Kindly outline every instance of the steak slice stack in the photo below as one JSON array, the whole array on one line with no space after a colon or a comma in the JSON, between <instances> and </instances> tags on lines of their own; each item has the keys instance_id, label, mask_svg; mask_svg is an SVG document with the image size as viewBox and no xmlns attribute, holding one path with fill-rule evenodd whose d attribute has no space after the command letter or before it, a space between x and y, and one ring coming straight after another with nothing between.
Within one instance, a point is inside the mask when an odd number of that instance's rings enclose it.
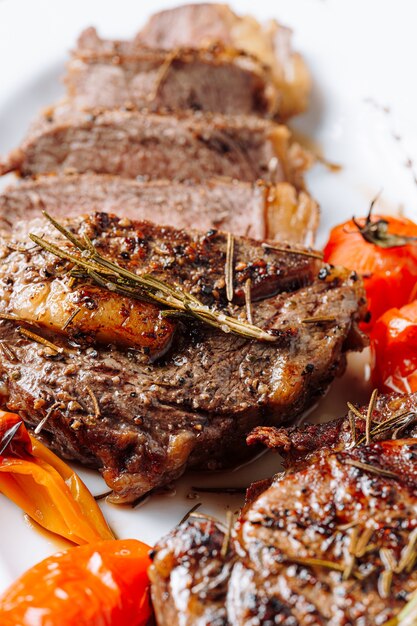
<instances>
[{"instance_id":1,"label":"steak slice stack","mask_svg":"<svg viewBox=\"0 0 417 626\"><path fill-rule=\"evenodd\" d=\"M260 181L254 184L245 182L213 179L200 183L182 183L163 180L145 182L102 175L86 174L67 176L47 176L25 181L15 186L11 186L0 195L0 229L9 231L20 220L25 220L40 216L43 210L59 218L73 217L91 212L109 212L132 219L147 220L180 228L197 228L203 231L215 228L261 240L272 239L308 245L313 241L319 217L317 205L304 190L299 192L289 183L268 184Z\"/></svg>"},{"instance_id":2,"label":"steak slice stack","mask_svg":"<svg viewBox=\"0 0 417 626\"><path fill-rule=\"evenodd\" d=\"M0 163L0 175L16 170L23 176L63 172L91 172L118 175L125 177L166 178L178 181L192 179L197 181L216 176L222 176L253 182L260 178L273 183L287 181L301 187L300 177L306 164L302 152L296 144L290 145L290 132L283 126L251 116L227 116L191 113L179 113L175 115L150 114L134 111L110 110L97 113L83 112L64 105L46 112L34 125L20 147L12 151L4 163Z\"/></svg>"},{"instance_id":3,"label":"steak slice stack","mask_svg":"<svg viewBox=\"0 0 417 626\"><path fill-rule=\"evenodd\" d=\"M417 441L416 437L417 396L382 397L373 416L371 442L364 443L365 419L352 416L357 430L354 438L347 418L306 430L294 429L287 434L287 449L297 449L297 457L287 457L287 471L250 488L247 495L248 500L230 537L224 526L212 519L196 515L175 529L155 547L151 572L153 602L158 624L204 625L211 624L227 626L279 624L289 626L360 624L364 626L387 623L397 615L417 586L416 554L417 510ZM380 425L388 420L395 420L384 431Z\"/></svg>"},{"instance_id":4,"label":"steak slice stack","mask_svg":"<svg viewBox=\"0 0 417 626\"><path fill-rule=\"evenodd\" d=\"M100 332L82 332L77 316L58 330L39 322L37 331L63 350L47 350L17 329L23 319L0 321L0 344L4 353L0 363L0 378L8 408L18 411L33 428L47 417L41 434L50 445L64 455L99 468L118 501L131 501L147 491L177 478L187 467L216 468L231 465L246 455L245 437L255 425L287 423L308 408L345 367L345 350L362 348L364 340L356 328L364 309L363 289L355 274L326 265L316 258L289 251L283 253L246 238L234 238L234 255L230 258L230 239L222 232L181 231L144 222L132 222L102 213L66 222L75 233L86 233L101 254L133 272L148 272L172 285L177 284L207 305L245 320L250 309L254 325L273 333L277 340L265 342L241 337L190 320L173 322L177 326L167 353L152 362L147 351L100 341ZM89 311L97 315L101 305L80 278L73 286L66 263L26 242L27 233L14 241L14 235L3 236L0 281L2 313L30 319L29 330L44 314L44 297L60 290L78 304L83 320ZM25 227L66 248L61 236L42 220ZM225 285L225 263L229 256L233 282L233 303L228 303ZM129 324L129 317L121 303L119 312ZM152 334L147 333L145 338L152 344ZM245 301L248 283L251 295Z\"/></svg>"}]
</instances>

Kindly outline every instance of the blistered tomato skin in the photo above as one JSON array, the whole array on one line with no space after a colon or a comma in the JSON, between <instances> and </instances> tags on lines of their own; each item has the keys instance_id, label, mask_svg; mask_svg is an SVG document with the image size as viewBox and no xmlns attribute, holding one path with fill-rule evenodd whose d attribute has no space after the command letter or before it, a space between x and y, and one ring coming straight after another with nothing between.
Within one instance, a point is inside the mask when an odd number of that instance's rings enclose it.
<instances>
[{"instance_id":1,"label":"blistered tomato skin","mask_svg":"<svg viewBox=\"0 0 417 626\"><path fill-rule=\"evenodd\" d=\"M0 599L0 625L8 626L145 626L151 614L148 593L149 582L147 572L150 561L148 555L150 547L136 540L109 540L90 545L75 547L46 559L22 575L5 593Z\"/></svg>"},{"instance_id":2,"label":"blistered tomato skin","mask_svg":"<svg viewBox=\"0 0 417 626\"><path fill-rule=\"evenodd\" d=\"M324 258L326 262L335 265L340 265L356 271L363 279L367 295L370 318L369 322L361 325L364 330L370 331L378 318L387 310L394 307L400 307L408 303L417 296L416 284L417 280L417 241L411 241L407 244L388 247L381 246L382 238L379 245L366 240L356 224L351 220L332 229L329 240L324 249ZM371 225L383 220L386 224L387 236L391 235L409 238L417 237L417 224L406 218L373 215L371 219ZM365 220L361 220L360 224L365 224Z\"/></svg>"},{"instance_id":3,"label":"blistered tomato skin","mask_svg":"<svg viewBox=\"0 0 417 626\"><path fill-rule=\"evenodd\" d=\"M392 392L411 393L417 391L417 299L415 301L399 309L395 308L389 310L377 320L370 335L372 362L372 379L374 384L382 392Z\"/></svg>"}]
</instances>

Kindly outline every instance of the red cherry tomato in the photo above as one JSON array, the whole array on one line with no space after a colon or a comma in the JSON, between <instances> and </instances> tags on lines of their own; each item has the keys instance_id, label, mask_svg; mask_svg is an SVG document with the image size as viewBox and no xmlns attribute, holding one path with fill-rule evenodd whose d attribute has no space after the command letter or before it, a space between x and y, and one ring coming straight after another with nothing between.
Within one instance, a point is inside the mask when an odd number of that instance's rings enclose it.
<instances>
[{"instance_id":1,"label":"red cherry tomato","mask_svg":"<svg viewBox=\"0 0 417 626\"><path fill-rule=\"evenodd\" d=\"M334 265L341 265L353 270L363 277L368 300L368 305L371 316L369 323L363 325L364 330L370 330L377 319L387 310L393 307L400 307L409 302L416 296L417 266L417 242L412 239L417 236L417 224L406 218L375 215L358 221L353 219L332 229L329 240L324 250L324 260Z\"/></svg>"},{"instance_id":2,"label":"red cherry tomato","mask_svg":"<svg viewBox=\"0 0 417 626\"><path fill-rule=\"evenodd\" d=\"M372 378L375 385L382 391L389 392L396 391L404 393L409 393L417 391L417 300L404 306L400 309L395 308L391 309L378 319L370 335L371 343L372 367Z\"/></svg>"},{"instance_id":3,"label":"red cherry tomato","mask_svg":"<svg viewBox=\"0 0 417 626\"><path fill-rule=\"evenodd\" d=\"M147 545L135 540L109 540L93 544L75 547L44 560L22 575L5 593L0 599L0 625L5 626L144 626L151 615L148 593L149 582L147 572L150 561L148 554L150 549Z\"/></svg>"}]
</instances>

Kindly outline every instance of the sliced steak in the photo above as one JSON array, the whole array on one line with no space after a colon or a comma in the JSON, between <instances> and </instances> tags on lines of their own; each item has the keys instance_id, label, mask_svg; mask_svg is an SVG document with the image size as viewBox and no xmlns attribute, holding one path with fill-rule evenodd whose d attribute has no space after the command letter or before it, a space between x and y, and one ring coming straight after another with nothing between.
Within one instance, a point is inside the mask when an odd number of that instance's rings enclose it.
<instances>
[{"instance_id":1,"label":"sliced steak","mask_svg":"<svg viewBox=\"0 0 417 626\"><path fill-rule=\"evenodd\" d=\"M170 350L153 363L149 358L151 333L142 337L140 325L131 340L148 339L148 350L120 348L116 338L132 324L124 304L117 305L117 293L105 291L113 300L114 318L96 332L82 332L88 310L100 317L100 298L92 297L90 285L80 278L73 286L66 263L28 244L4 236L1 248L0 299L2 310L40 324L39 332L65 351L47 350L20 333L14 321L0 321L0 344L5 354L0 363L0 376L9 408L19 411L32 427L48 415L42 433L51 446L64 455L99 468L119 501L130 501L153 488L175 479L188 467L218 468L234 464L248 453L244 438L254 426L267 423L280 424L293 419L311 405L345 366L345 350L361 348L364 341L356 326L364 311L364 291L355 274L330 268L315 258L276 251L250 239L235 238L232 268L234 294L233 304L228 303L225 286L226 234L218 232L189 232L98 214L68 222L74 233L86 233L100 252L133 272L146 273L182 287L208 305L244 320L251 302L253 323L275 335L276 340L266 342L240 337L193 321L177 322ZM56 316L62 315L60 294L78 304L79 315L57 328ZM41 220L26 227L65 247L61 237ZM102 341L103 331L110 333L112 323L115 343ZM244 292L250 278L251 292L250 302L245 302ZM44 303L56 293L58 304L51 308ZM324 322L303 319L324 316L331 318ZM117 327L117 316L125 315L124 323Z\"/></svg>"},{"instance_id":2,"label":"sliced steak","mask_svg":"<svg viewBox=\"0 0 417 626\"><path fill-rule=\"evenodd\" d=\"M81 35L77 49L73 53L65 80L69 97L75 107L90 109L99 108L118 108L127 107L141 109L176 111L189 109L227 114L251 114L272 117L278 114L280 99L269 68L250 55L219 45L201 49L179 48L172 50L158 50L136 45L132 42L106 41L99 38L95 30L91 28Z\"/></svg>"},{"instance_id":3,"label":"sliced steak","mask_svg":"<svg viewBox=\"0 0 417 626\"><path fill-rule=\"evenodd\" d=\"M91 172L120 175L125 177L166 178L177 180L195 179L199 180L217 176L223 176L253 182L260 178L270 182L294 182L298 187L304 165L294 145L290 147L288 130L271 122L252 117L193 114L164 115L139 113L135 111L107 111L95 114L73 110L64 105L46 112L34 125L20 147L13 151L4 163L0 163L0 175L15 170L23 176L61 172Z\"/></svg>"},{"instance_id":4,"label":"sliced steak","mask_svg":"<svg viewBox=\"0 0 417 626\"><path fill-rule=\"evenodd\" d=\"M417 497L417 439L409 437L417 432L414 426L404 430L402 439L389 439L396 430L386 431L384 440L345 448L346 438L341 439L337 448L323 448L327 427L332 434L347 419L321 426L320 436L315 439L317 448L314 454L289 466L287 472L275 476L271 483L253 487L249 493L249 499L232 531L231 540L221 523L196 515L175 529L155 547L150 575L152 583L152 596L158 624L238 626L279 624L283 626L333 626L385 624L396 616L417 587L415 552ZM381 398L375 422L391 418L404 408L417 411L417 395L410 398ZM358 433L364 421L356 418ZM311 436L311 430L306 429L306 440Z\"/></svg>"},{"instance_id":5,"label":"sliced steak","mask_svg":"<svg viewBox=\"0 0 417 626\"><path fill-rule=\"evenodd\" d=\"M226 4L202 3L185 5L155 13L137 36L134 42L155 48L174 49L180 47L200 48L220 43L226 47L244 51L256 57L271 70L276 91L279 97L279 114L282 119L303 111L307 105L310 88L310 77L301 56L292 50L292 31L273 20L261 25L253 18L248 16L242 17L236 15Z\"/></svg>"},{"instance_id":6,"label":"sliced steak","mask_svg":"<svg viewBox=\"0 0 417 626\"><path fill-rule=\"evenodd\" d=\"M317 204L303 191L299 192L289 183L270 184L264 183L229 182L223 179L209 180L200 184L181 183L166 181L143 182L102 175L86 174L82 175L41 177L36 180L28 180L7 189L0 195L0 229L10 230L17 221L39 217L43 209L59 218L80 215L91 212L109 212L132 219L148 220L181 228L197 228L204 231L215 228L262 240L266 239L277 240L309 245L313 242L319 215Z\"/></svg>"}]
</instances>

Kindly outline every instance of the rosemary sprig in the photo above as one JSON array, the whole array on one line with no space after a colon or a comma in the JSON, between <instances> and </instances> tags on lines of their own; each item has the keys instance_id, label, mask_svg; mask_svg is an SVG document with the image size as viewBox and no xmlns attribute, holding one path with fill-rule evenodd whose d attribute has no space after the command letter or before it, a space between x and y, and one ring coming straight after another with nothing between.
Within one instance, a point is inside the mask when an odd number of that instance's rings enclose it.
<instances>
[{"instance_id":1,"label":"rosemary sprig","mask_svg":"<svg viewBox=\"0 0 417 626\"><path fill-rule=\"evenodd\" d=\"M90 386L86 386L86 389L90 397L93 404L94 410L94 416L97 418L101 416L101 413L99 404L96 396Z\"/></svg>"},{"instance_id":2,"label":"rosemary sprig","mask_svg":"<svg viewBox=\"0 0 417 626\"><path fill-rule=\"evenodd\" d=\"M232 530L233 522L233 514L229 509L226 514L226 530L220 552L221 558L225 558L228 552L229 548Z\"/></svg>"},{"instance_id":3,"label":"rosemary sprig","mask_svg":"<svg viewBox=\"0 0 417 626\"><path fill-rule=\"evenodd\" d=\"M301 320L302 324L311 324L330 323L334 323L336 320L336 318L331 316L318 316L314 317L308 317Z\"/></svg>"},{"instance_id":4,"label":"rosemary sprig","mask_svg":"<svg viewBox=\"0 0 417 626\"><path fill-rule=\"evenodd\" d=\"M417 527L410 533L408 541L402 552L398 565L395 569L396 573L402 573L405 569L409 574L414 566L417 556Z\"/></svg>"},{"instance_id":5,"label":"rosemary sprig","mask_svg":"<svg viewBox=\"0 0 417 626\"><path fill-rule=\"evenodd\" d=\"M156 98L162 86L166 79L171 66L180 53L180 48L176 48L168 52L163 62L158 69L155 79L154 84L150 92L147 97L148 102L153 102Z\"/></svg>"},{"instance_id":6,"label":"rosemary sprig","mask_svg":"<svg viewBox=\"0 0 417 626\"><path fill-rule=\"evenodd\" d=\"M353 412L349 409L348 416L351 431L351 435L353 443L353 446L355 446L357 442L356 425L355 417Z\"/></svg>"},{"instance_id":7,"label":"rosemary sprig","mask_svg":"<svg viewBox=\"0 0 417 626\"><path fill-rule=\"evenodd\" d=\"M346 459L344 462L349 465L353 466L366 472L389 478L393 478L397 479L400 477L395 473L378 467L371 464L361 462L357 460L353 459Z\"/></svg>"},{"instance_id":8,"label":"rosemary sprig","mask_svg":"<svg viewBox=\"0 0 417 626\"><path fill-rule=\"evenodd\" d=\"M381 548L379 553L380 553L381 562L385 566L379 577L378 584L378 588L380 597L384 599L388 599L390 595L395 565L394 557L392 551L386 548Z\"/></svg>"},{"instance_id":9,"label":"rosemary sprig","mask_svg":"<svg viewBox=\"0 0 417 626\"><path fill-rule=\"evenodd\" d=\"M96 501L98 501L102 500L113 494L113 490L109 490L102 493L93 496Z\"/></svg>"},{"instance_id":10,"label":"rosemary sprig","mask_svg":"<svg viewBox=\"0 0 417 626\"><path fill-rule=\"evenodd\" d=\"M7 430L3 435L0 441L0 455L2 455L13 439L16 435L20 427L23 423L23 421L19 421Z\"/></svg>"},{"instance_id":11,"label":"rosemary sprig","mask_svg":"<svg viewBox=\"0 0 417 626\"><path fill-rule=\"evenodd\" d=\"M6 359L10 360L10 361L14 362L18 360L17 356L13 350L8 344L4 342L0 342L0 349L4 354Z\"/></svg>"},{"instance_id":12,"label":"rosemary sprig","mask_svg":"<svg viewBox=\"0 0 417 626\"><path fill-rule=\"evenodd\" d=\"M287 561L302 565L313 567L320 567L344 573L345 567L339 563L323 559L310 557L291 557L286 558Z\"/></svg>"},{"instance_id":13,"label":"rosemary sprig","mask_svg":"<svg viewBox=\"0 0 417 626\"><path fill-rule=\"evenodd\" d=\"M262 341L273 342L277 340L276 336L254 325L225 314L205 305L193 295L185 291L178 285L172 286L150 274L137 275L100 255L92 243L86 236L82 242L47 213L43 214L54 226L82 254L74 254L34 234L29 235L32 241L45 250L64 260L71 262L77 269L77 275L81 274L85 278L91 280L100 286L109 290L141 300L157 302L171 310L175 310L192 316L200 321L224 332Z\"/></svg>"},{"instance_id":14,"label":"rosemary sprig","mask_svg":"<svg viewBox=\"0 0 417 626\"><path fill-rule=\"evenodd\" d=\"M280 246L274 244L262 243L261 245L266 249L270 249L276 251L284 253L298 255L312 258L320 260L323 260L323 253L315 251L295 249L296 248L288 248Z\"/></svg>"},{"instance_id":15,"label":"rosemary sprig","mask_svg":"<svg viewBox=\"0 0 417 626\"><path fill-rule=\"evenodd\" d=\"M231 233L227 233L227 245L226 252L225 273L226 293L226 297L230 303L233 299L234 294L233 273L234 246L234 238Z\"/></svg>"},{"instance_id":16,"label":"rosemary sprig","mask_svg":"<svg viewBox=\"0 0 417 626\"><path fill-rule=\"evenodd\" d=\"M194 509L190 514L189 512L189 517L210 521L221 526L225 527L224 523L222 521L215 517L208 514L202 513L194 510L197 508L196 506L192 508Z\"/></svg>"},{"instance_id":17,"label":"rosemary sprig","mask_svg":"<svg viewBox=\"0 0 417 626\"><path fill-rule=\"evenodd\" d=\"M350 411L357 417L362 420L363 420L367 419L362 414L352 403L348 402L347 401L347 405Z\"/></svg>"},{"instance_id":18,"label":"rosemary sprig","mask_svg":"<svg viewBox=\"0 0 417 626\"><path fill-rule=\"evenodd\" d=\"M245 282L244 289L245 301L246 315L247 321L249 324L253 324L252 306L251 293L251 280L249 277Z\"/></svg>"},{"instance_id":19,"label":"rosemary sprig","mask_svg":"<svg viewBox=\"0 0 417 626\"><path fill-rule=\"evenodd\" d=\"M373 418L378 396L378 390L374 388L369 402L365 417L351 402L346 402L349 410L348 417L350 425L352 438L352 448L353 448L365 442L368 446L375 437L395 428L393 438L413 421L417 418L417 414L411 411L405 411L398 413L383 421L373 424ZM361 437L357 438L355 417L365 422L365 435Z\"/></svg>"},{"instance_id":20,"label":"rosemary sprig","mask_svg":"<svg viewBox=\"0 0 417 626\"><path fill-rule=\"evenodd\" d=\"M177 525L179 526L180 525L187 521L198 508L201 507L202 503L200 502L196 504L190 509L189 509L178 523Z\"/></svg>"},{"instance_id":21,"label":"rosemary sprig","mask_svg":"<svg viewBox=\"0 0 417 626\"><path fill-rule=\"evenodd\" d=\"M383 626L414 626L417 622L417 589L411 596L409 600L402 610L398 614L398 615L386 622Z\"/></svg>"},{"instance_id":22,"label":"rosemary sprig","mask_svg":"<svg viewBox=\"0 0 417 626\"><path fill-rule=\"evenodd\" d=\"M58 354L64 354L64 348L58 346L37 334L24 328L19 328L19 333L25 337L29 339L47 347L52 350Z\"/></svg>"},{"instance_id":23,"label":"rosemary sprig","mask_svg":"<svg viewBox=\"0 0 417 626\"><path fill-rule=\"evenodd\" d=\"M66 330L66 329L72 322L75 318L81 311L82 310L80 306L73 311L67 319L62 327L62 330Z\"/></svg>"},{"instance_id":24,"label":"rosemary sprig","mask_svg":"<svg viewBox=\"0 0 417 626\"><path fill-rule=\"evenodd\" d=\"M362 558L366 553L370 551L374 548L374 544L370 544L370 541L374 533L374 529L368 526L366 526L362 531L361 535L358 535L356 544L354 548L354 554L356 558Z\"/></svg>"},{"instance_id":25,"label":"rosemary sprig","mask_svg":"<svg viewBox=\"0 0 417 626\"><path fill-rule=\"evenodd\" d=\"M378 395L378 389L374 389L372 393L370 401L368 406L366 418L366 431L365 440L367 445L369 445L371 441L371 433L370 435L372 424L372 419Z\"/></svg>"},{"instance_id":26,"label":"rosemary sprig","mask_svg":"<svg viewBox=\"0 0 417 626\"><path fill-rule=\"evenodd\" d=\"M50 406L45 415L43 419L39 422L34 430L34 434L37 435L41 432L43 428L51 416L53 412L57 409L61 409L65 408L65 405L58 401L51 406Z\"/></svg>"}]
</instances>

